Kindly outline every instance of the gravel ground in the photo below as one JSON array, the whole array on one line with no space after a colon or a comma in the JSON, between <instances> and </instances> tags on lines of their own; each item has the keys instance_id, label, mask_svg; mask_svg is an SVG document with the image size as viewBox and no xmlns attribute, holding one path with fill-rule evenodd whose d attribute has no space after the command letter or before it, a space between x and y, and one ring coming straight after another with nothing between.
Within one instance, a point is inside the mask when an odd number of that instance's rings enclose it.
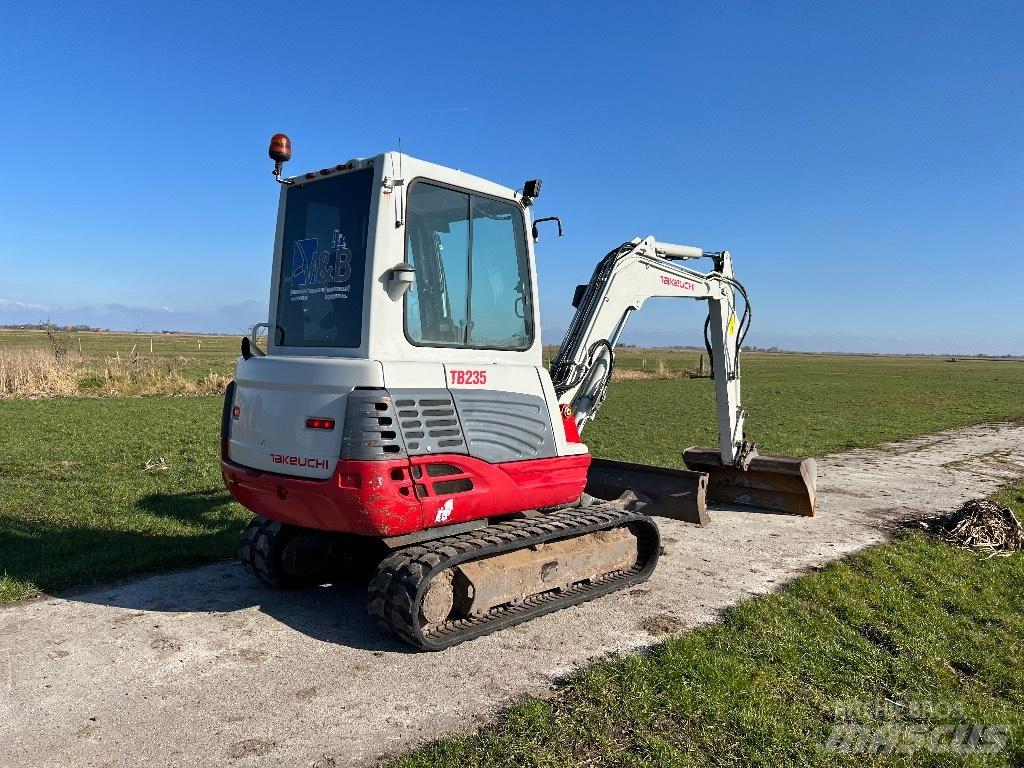
<instances>
[{"instance_id":1,"label":"gravel ground","mask_svg":"<svg viewBox=\"0 0 1024 768\"><path fill-rule=\"evenodd\" d=\"M903 519L940 513L1024 475L1024 425L992 424L834 456L819 460L819 513L814 519L715 509L709 528L660 520L666 552L652 580L640 586L440 653L412 653L377 632L366 615L363 586L354 584L281 594L261 586L232 561L21 603L0 609L0 766L334 766L366 764L436 736L473 729L518 695L545 693L560 676L596 657L649 645L665 632L679 632L713 620L725 606L769 590L819 565L881 540Z\"/></svg>"}]
</instances>

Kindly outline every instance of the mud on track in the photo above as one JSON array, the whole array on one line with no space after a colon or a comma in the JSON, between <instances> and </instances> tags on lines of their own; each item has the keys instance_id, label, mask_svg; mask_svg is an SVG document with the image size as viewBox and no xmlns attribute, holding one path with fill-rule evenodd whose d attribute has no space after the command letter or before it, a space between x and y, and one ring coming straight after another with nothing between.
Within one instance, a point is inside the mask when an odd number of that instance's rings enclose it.
<instances>
[{"instance_id":1,"label":"mud on track","mask_svg":"<svg viewBox=\"0 0 1024 768\"><path fill-rule=\"evenodd\" d=\"M714 619L722 608L752 595L763 593L815 566L881 540L903 519L942 512L1024 475L1024 426L997 423L829 457L819 461L819 515L812 519L714 509L710 528L659 519L666 551L653 578L645 584L440 653L415 654L377 633L366 615L363 585L351 584L282 594L263 587L233 563L222 563L0 608L0 766L308 765L326 756L337 765L362 764L436 736L472 729L517 695L546 692L557 677L597 656L650 645L662 632L683 630Z\"/></svg>"}]
</instances>

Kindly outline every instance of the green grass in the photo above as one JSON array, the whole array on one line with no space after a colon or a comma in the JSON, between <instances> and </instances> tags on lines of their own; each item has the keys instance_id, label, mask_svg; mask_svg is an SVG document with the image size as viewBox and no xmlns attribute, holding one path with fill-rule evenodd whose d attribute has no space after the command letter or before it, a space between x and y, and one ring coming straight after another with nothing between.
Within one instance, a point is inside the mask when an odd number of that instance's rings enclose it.
<instances>
[{"instance_id":1,"label":"green grass","mask_svg":"<svg viewBox=\"0 0 1024 768\"><path fill-rule=\"evenodd\" d=\"M229 556L235 548L239 532L250 515L224 490L219 473L219 437L220 397L199 398L65 399L30 401L0 401L3 428L0 445L0 603L74 585ZM145 462L163 456L169 468L163 471L144 471Z\"/></svg>"},{"instance_id":2,"label":"green grass","mask_svg":"<svg viewBox=\"0 0 1024 768\"><path fill-rule=\"evenodd\" d=\"M1003 489L992 496L993 501L1015 510L1018 517L1024 524L1024 482L1022 482Z\"/></svg>"},{"instance_id":3,"label":"green grass","mask_svg":"<svg viewBox=\"0 0 1024 768\"><path fill-rule=\"evenodd\" d=\"M83 583L231 555L247 513L223 491L218 468L219 398L164 398L156 397L0 401L0 578L0 602ZM750 435L766 451L814 455L972 423L1024 416L1024 364L991 362L948 363L938 358L843 357L811 355L750 355L744 370ZM706 380L674 379L615 383L597 421L588 426L584 436L597 456L679 467L679 451L692 444L715 444L713 384ZM143 472L145 461L158 456L166 457L171 468L164 472Z\"/></svg>"},{"instance_id":4,"label":"green grass","mask_svg":"<svg viewBox=\"0 0 1024 768\"><path fill-rule=\"evenodd\" d=\"M128 333L67 332L72 351L80 351L85 355L113 356L117 354L127 356L134 347L138 353L158 357L193 357L216 363L233 363L238 354L241 337L236 335ZM0 347L15 347L49 349L50 343L44 331L0 329ZM149 353L152 340L153 353Z\"/></svg>"},{"instance_id":5,"label":"green grass","mask_svg":"<svg viewBox=\"0 0 1024 768\"><path fill-rule=\"evenodd\" d=\"M721 621L662 643L647 654L624 657L590 666L569 679L549 701L532 698L521 701L476 735L442 740L395 761L393 768L535 766L884 765L957 766L967 764L1024 765L1024 667L1020 657L1024 632L1024 555L986 560L919 534L909 534L894 543L877 546L797 580L778 592L728 608ZM915 725L921 721L929 730L948 722L1010 726L1008 750L989 756L914 752L908 755L831 753L827 747L832 727L838 723ZM1024 516L1023 483L997 496ZM873 717L864 711L904 713ZM963 713L947 714L947 704Z\"/></svg>"}]
</instances>

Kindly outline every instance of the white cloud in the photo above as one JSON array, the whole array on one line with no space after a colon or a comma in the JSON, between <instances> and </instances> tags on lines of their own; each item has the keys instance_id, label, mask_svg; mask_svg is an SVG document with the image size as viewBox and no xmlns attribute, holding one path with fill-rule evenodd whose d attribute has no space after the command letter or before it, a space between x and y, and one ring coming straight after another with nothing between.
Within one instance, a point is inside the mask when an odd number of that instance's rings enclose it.
<instances>
[{"instance_id":1,"label":"white cloud","mask_svg":"<svg viewBox=\"0 0 1024 768\"><path fill-rule=\"evenodd\" d=\"M26 303L22 302L4 299L0 298L0 312L11 311L51 311L59 308L46 305Z\"/></svg>"}]
</instances>

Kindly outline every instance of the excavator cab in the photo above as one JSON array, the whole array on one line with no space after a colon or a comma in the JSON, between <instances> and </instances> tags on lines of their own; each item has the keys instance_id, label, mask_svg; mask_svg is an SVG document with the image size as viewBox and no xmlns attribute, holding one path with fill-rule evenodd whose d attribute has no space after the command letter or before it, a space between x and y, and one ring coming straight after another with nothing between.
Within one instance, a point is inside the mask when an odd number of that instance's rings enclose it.
<instances>
[{"instance_id":1,"label":"excavator cab","mask_svg":"<svg viewBox=\"0 0 1024 768\"><path fill-rule=\"evenodd\" d=\"M577 501L586 483L589 454L583 444L567 440L559 403L542 360L536 280L528 210L517 192L461 172L391 152L282 181L271 296L267 354L238 359L225 436L225 476L234 495L258 514L294 525L384 538ZM328 480L328 487L308 483Z\"/></svg>"},{"instance_id":2,"label":"excavator cab","mask_svg":"<svg viewBox=\"0 0 1024 768\"><path fill-rule=\"evenodd\" d=\"M392 151L291 177L282 176L282 166L291 156L291 141L278 133L269 148L280 192L268 318L245 342L223 405L221 470L228 490L257 516L243 536L240 558L260 579L280 587L323 582L342 553L384 551L370 588L370 612L382 627L422 649L441 648L647 578L660 551L652 512L707 523L706 498L723 482L735 504L756 484L756 503L766 507L782 497L771 490L786 460L800 464L800 482L786 480L804 504L799 511L788 499L775 508L813 513L813 463L784 457L761 472L743 434L738 362L741 333L736 321L736 283L728 254L715 254L715 270L703 274L680 265L679 260L704 256L702 250L639 239L625 243L602 260L579 300L577 313L549 373L543 365L530 207L541 188L537 179L517 190ZM629 315L653 295L708 300L722 438L720 447L700 454L700 469L655 468L593 460L578 434L600 407L612 368L615 344ZM259 349L255 332L267 327L266 351Z\"/></svg>"}]
</instances>

